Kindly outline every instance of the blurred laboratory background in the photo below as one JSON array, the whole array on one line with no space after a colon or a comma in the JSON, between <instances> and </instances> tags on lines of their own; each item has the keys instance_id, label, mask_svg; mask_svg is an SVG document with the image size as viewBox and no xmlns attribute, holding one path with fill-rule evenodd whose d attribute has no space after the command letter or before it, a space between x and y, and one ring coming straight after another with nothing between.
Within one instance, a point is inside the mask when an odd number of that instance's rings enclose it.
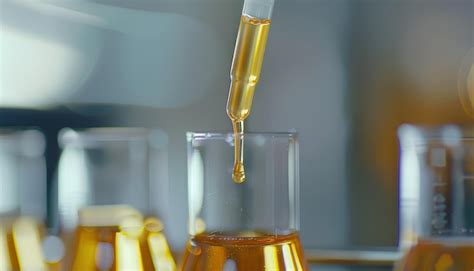
<instances>
[{"instance_id":1,"label":"blurred laboratory background","mask_svg":"<svg viewBox=\"0 0 474 271\"><path fill-rule=\"evenodd\" d=\"M167 238L173 251L182 251L187 237L186 131L232 131L225 109L229 86L229 74L243 0L0 0L0 186L0 213L10 211L20 206L21 212L43 219L46 231L57 235L71 205L96 200L86 182L81 182L81 159L88 155L91 146L106 148L98 143L102 137L83 129L94 127L141 127L145 130L125 132L125 137L140 135L127 149L92 153L97 164L106 157L117 160L117 165L129 165L134 179L152 178L150 189L136 192L151 203L143 208L155 210L163 222ZM255 93L253 108L247 126L249 131L298 131L300 144L301 240L305 249L389 250L398 247L399 237L399 147L396 130L404 123L432 126L450 124L462 126L474 123L474 68L474 2L470 0L383 0L276 0L260 82ZM148 169L134 168L130 161L144 158L139 155L145 150L154 154ZM61 186L61 181L69 175L74 187ZM108 177L117 175L113 168L108 168ZM392 270L377 268L336 270ZM107 195L107 187L94 190ZM12 180L22 184L15 189Z\"/></svg>"}]
</instances>

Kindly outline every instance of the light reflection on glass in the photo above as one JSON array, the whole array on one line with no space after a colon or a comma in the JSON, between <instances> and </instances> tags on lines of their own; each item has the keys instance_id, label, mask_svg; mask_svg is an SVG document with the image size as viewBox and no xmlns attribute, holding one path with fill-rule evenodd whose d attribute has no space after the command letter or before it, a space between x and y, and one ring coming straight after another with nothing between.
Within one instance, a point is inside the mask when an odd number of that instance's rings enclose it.
<instances>
[{"instance_id":1,"label":"light reflection on glass","mask_svg":"<svg viewBox=\"0 0 474 271\"><path fill-rule=\"evenodd\" d=\"M59 161L58 171L59 187L59 210L64 228L71 229L77 225L78 219L77 215L80 208L86 204L91 196L90 191L90 179L88 174L89 164L84 150L73 146L66 146Z\"/></svg>"},{"instance_id":2,"label":"light reflection on glass","mask_svg":"<svg viewBox=\"0 0 474 271\"><path fill-rule=\"evenodd\" d=\"M462 62L458 77L458 92L461 103L465 111L469 116L474 117L474 48L472 48L467 54Z\"/></svg>"},{"instance_id":3,"label":"light reflection on glass","mask_svg":"<svg viewBox=\"0 0 474 271\"><path fill-rule=\"evenodd\" d=\"M19 265L20 270L24 270L47 271L46 266L43 259L41 243L41 239L39 231L38 224L34 219L28 218L18 218L13 225L12 233L16 251L16 255Z\"/></svg>"},{"instance_id":4,"label":"light reflection on glass","mask_svg":"<svg viewBox=\"0 0 474 271\"><path fill-rule=\"evenodd\" d=\"M416 237L417 227L416 222L419 210L419 206L418 206L420 186L418 181L420 177L419 174L420 171L416 148L408 148L408 150L401 153L400 162L401 169L400 172L400 207L401 211L400 226L400 235L399 246L405 248L410 246L416 242ZM401 126L398 131L402 146L415 146L416 142L420 141L422 137L421 133L410 126Z\"/></svg>"},{"instance_id":5,"label":"light reflection on glass","mask_svg":"<svg viewBox=\"0 0 474 271\"><path fill-rule=\"evenodd\" d=\"M141 254L140 249L139 239L134 236L127 236L127 234L123 232L118 232L116 235L116 245L117 257L116 261L117 265L117 270L120 271L134 270L135 271L142 271L143 269L142 258Z\"/></svg>"},{"instance_id":6,"label":"light reflection on glass","mask_svg":"<svg viewBox=\"0 0 474 271\"><path fill-rule=\"evenodd\" d=\"M59 237L52 235L48 235L50 236L45 237L43 241L43 251L44 257L47 263L52 264L59 263L62 259L64 257L65 251L64 243L62 241Z\"/></svg>"},{"instance_id":7,"label":"light reflection on glass","mask_svg":"<svg viewBox=\"0 0 474 271\"><path fill-rule=\"evenodd\" d=\"M112 267L114 260L114 250L111 244L103 242L99 242L96 247L92 249L91 247L91 251L95 251L95 262L96 260L95 266L94 266L90 268L96 267L100 270L108 270Z\"/></svg>"},{"instance_id":8,"label":"light reflection on glass","mask_svg":"<svg viewBox=\"0 0 474 271\"><path fill-rule=\"evenodd\" d=\"M148 243L152 257L153 263L156 270L176 270L176 265L172 256L171 251L168 245L166 238L163 233L150 233L148 237Z\"/></svg>"},{"instance_id":9,"label":"light reflection on glass","mask_svg":"<svg viewBox=\"0 0 474 271\"><path fill-rule=\"evenodd\" d=\"M235 261L231 259L227 259L225 263L224 264L223 271L237 271L237 266Z\"/></svg>"},{"instance_id":10,"label":"light reflection on glass","mask_svg":"<svg viewBox=\"0 0 474 271\"><path fill-rule=\"evenodd\" d=\"M188 205L190 216L189 230L194 233L204 230L199 226L204 225L200 221L196 219L196 222L193 218L197 216L201 212L201 208L203 203L204 191L203 192L204 174L204 170L203 161L199 150L195 149L192 154L191 158L193 162L188 164L189 165L188 172L188 184L190 187L188 190L188 196L189 200Z\"/></svg>"},{"instance_id":11,"label":"light reflection on glass","mask_svg":"<svg viewBox=\"0 0 474 271\"><path fill-rule=\"evenodd\" d=\"M274 246L265 246L263 249L264 255L264 259L265 265L264 265L266 270L279 270L279 267L277 253L277 248Z\"/></svg>"},{"instance_id":12,"label":"light reflection on glass","mask_svg":"<svg viewBox=\"0 0 474 271\"><path fill-rule=\"evenodd\" d=\"M290 248L288 244L283 244L282 247L283 258L284 262L285 270L294 270L295 268L294 264L295 265ZM300 269L295 269L298 270L302 270Z\"/></svg>"},{"instance_id":13,"label":"light reflection on glass","mask_svg":"<svg viewBox=\"0 0 474 271\"><path fill-rule=\"evenodd\" d=\"M288 148L288 179L290 180L288 183L288 195L292 195L294 194L298 195L296 198L290 196L288 197L289 201L289 207L290 213L289 211L290 221L295 224L290 226L295 228L299 228L299 219L297 219L299 216L299 209L300 211L299 202L295 199L299 197L299 186L295 178L299 179L298 170L299 166L297 157L299 157L299 148L297 144L290 144ZM295 138L291 138L290 141L295 141ZM297 211L290 211L295 210Z\"/></svg>"},{"instance_id":14,"label":"light reflection on glass","mask_svg":"<svg viewBox=\"0 0 474 271\"><path fill-rule=\"evenodd\" d=\"M302 259L299 258L299 254L295 245L296 244L291 244L291 251L294 258L294 262L296 265L296 270L303 270L303 268L301 264L302 260Z\"/></svg>"}]
</instances>

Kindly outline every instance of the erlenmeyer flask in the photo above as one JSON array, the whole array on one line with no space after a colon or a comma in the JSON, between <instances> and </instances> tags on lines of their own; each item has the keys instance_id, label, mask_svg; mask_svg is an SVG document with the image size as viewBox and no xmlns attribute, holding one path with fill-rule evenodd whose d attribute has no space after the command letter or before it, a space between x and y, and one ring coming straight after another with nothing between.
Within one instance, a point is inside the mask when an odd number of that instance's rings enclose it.
<instances>
[{"instance_id":1,"label":"erlenmeyer flask","mask_svg":"<svg viewBox=\"0 0 474 271\"><path fill-rule=\"evenodd\" d=\"M243 136L245 144L245 166L247 170L247 180L243 183L235 183L232 179L234 134L196 133L188 133L188 190L189 212L189 232L190 236L181 265L181 270L306 270L303 253L298 234L299 212L298 159L298 144L295 133L268 133L254 134L248 133Z\"/></svg>"}]
</instances>

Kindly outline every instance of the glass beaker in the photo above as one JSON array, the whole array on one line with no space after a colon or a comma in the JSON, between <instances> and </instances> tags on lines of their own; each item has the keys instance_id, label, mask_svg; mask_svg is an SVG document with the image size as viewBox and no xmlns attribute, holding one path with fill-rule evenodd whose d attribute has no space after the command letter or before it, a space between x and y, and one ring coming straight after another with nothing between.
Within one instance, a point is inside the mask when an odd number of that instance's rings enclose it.
<instances>
[{"instance_id":1,"label":"glass beaker","mask_svg":"<svg viewBox=\"0 0 474 271\"><path fill-rule=\"evenodd\" d=\"M164 182L168 182L166 176L160 179L153 169L160 166L154 163L160 163L157 153L166 141L166 135L158 130L150 130L142 128L93 128L81 130L73 130L68 128L62 130L59 136L59 140L62 150L58 168L58 180L59 210L64 236L70 254L65 265L69 270L175 270L175 265L167 241L163 233L163 226L153 202L168 191L155 190Z\"/></svg>"},{"instance_id":2,"label":"glass beaker","mask_svg":"<svg viewBox=\"0 0 474 271\"><path fill-rule=\"evenodd\" d=\"M33 129L0 129L0 270L48 270L48 266L45 260L42 247L42 240L44 233L44 224L46 216L46 164L44 155L45 147L45 140L43 135L40 131Z\"/></svg>"},{"instance_id":3,"label":"glass beaker","mask_svg":"<svg viewBox=\"0 0 474 271\"><path fill-rule=\"evenodd\" d=\"M401 148L400 171L400 245L406 252L405 256L397 265L395 270L417 271L440 270L469 271L474 270L474 130L470 128L462 128L457 126L429 127L424 127L409 125L403 125L398 130Z\"/></svg>"},{"instance_id":4,"label":"glass beaker","mask_svg":"<svg viewBox=\"0 0 474 271\"><path fill-rule=\"evenodd\" d=\"M244 183L236 183L232 180L234 143L234 134L202 133L187 133L188 153L188 176L189 238L181 265L181 270L307 270L298 234L299 224L299 184L298 141L295 133L249 133L241 134L244 144L245 165L247 177Z\"/></svg>"}]
</instances>

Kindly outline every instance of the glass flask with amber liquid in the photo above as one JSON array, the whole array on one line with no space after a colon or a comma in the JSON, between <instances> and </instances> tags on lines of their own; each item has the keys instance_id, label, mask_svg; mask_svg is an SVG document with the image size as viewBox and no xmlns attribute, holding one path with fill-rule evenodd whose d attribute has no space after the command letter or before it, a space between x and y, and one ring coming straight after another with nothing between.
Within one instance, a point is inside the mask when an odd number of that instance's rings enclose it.
<instances>
[{"instance_id":1,"label":"glass flask with amber liquid","mask_svg":"<svg viewBox=\"0 0 474 271\"><path fill-rule=\"evenodd\" d=\"M46 168L44 155L45 147L45 140L43 135L40 131L33 129L0 129L0 270L6 270L25 271L30 270L49 271L55 263L48 261L48 255L43 252L43 242L47 237L45 224L46 220Z\"/></svg>"},{"instance_id":2,"label":"glass flask with amber liquid","mask_svg":"<svg viewBox=\"0 0 474 271\"><path fill-rule=\"evenodd\" d=\"M167 137L162 131L137 128L92 128L83 130L63 129L58 137L62 149L58 170L58 203L62 236L66 243L67 255L64 265L65 270L81 271L126 270L140 271L167 270L173 271L177 268L164 232L164 227L161 219L167 215L165 208L160 208L160 204L165 203L169 195L159 188L167 184L167 176L156 173L155 169L160 167L160 163L166 164L165 157Z\"/></svg>"},{"instance_id":3,"label":"glass flask with amber liquid","mask_svg":"<svg viewBox=\"0 0 474 271\"><path fill-rule=\"evenodd\" d=\"M405 252L405 256L396 264L395 271L469 271L474 270L474 127L445 126L441 127L424 127L405 125L399 129L399 135L401 146L400 175L400 200L401 247Z\"/></svg>"},{"instance_id":4,"label":"glass flask with amber liquid","mask_svg":"<svg viewBox=\"0 0 474 271\"><path fill-rule=\"evenodd\" d=\"M188 133L188 192L189 214L189 237L180 266L182 271L195 270L307 270L303 252L298 233L299 213L298 147L297 136L292 133L245 133L246 171L246 182L235 183L232 178L233 166L234 134L198 133Z\"/></svg>"}]
</instances>

